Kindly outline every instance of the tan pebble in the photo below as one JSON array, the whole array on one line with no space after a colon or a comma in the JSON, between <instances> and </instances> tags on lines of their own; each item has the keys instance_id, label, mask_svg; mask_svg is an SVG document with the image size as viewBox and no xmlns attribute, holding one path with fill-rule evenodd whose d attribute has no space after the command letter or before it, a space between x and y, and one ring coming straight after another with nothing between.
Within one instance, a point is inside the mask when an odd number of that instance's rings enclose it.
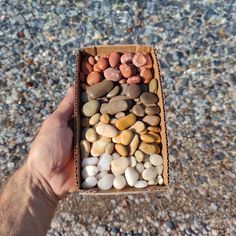
<instances>
[{"instance_id":1,"label":"tan pebble","mask_svg":"<svg viewBox=\"0 0 236 236\"><path fill-rule=\"evenodd\" d=\"M112 138L112 142L115 143L121 143L121 138L120 134Z\"/></svg>"},{"instance_id":2,"label":"tan pebble","mask_svg":"<svg viewBox=\"0 0 236 236\"><path fill-rule=\"evenodd\" d=\"M155 78L151 80L149 84L149 92L154 93L158 92L157 91L158 86L157 79L156 80Z\"/></svg>"},{"instance_id":3,"label":"tan pebble","mask_svg":"<svg viewBox=\"0 0 236 236\"><path fill-rule=\"evenodd\" d=\"M108 124L110 120L110 116L107 114L105 113L100 116L100 121L103 123Z\"/></svg>"},{"instance_id":4,"label":"tan pebble","mask_svg":"<svg viewBox=\"0 0 236 236\"><path fill-rule=\"evenodd\" d=\"M143 82L146 84L148 84L151 80L153 78L151 70L149 69L143 68L145 69L141 69L140 74L140 75L143 79Z\"/></svg>"},{"instance_id":5,"label":"tan pebble","mask_svg":"<svg viewBox=\"0 0 236 236\"><path fill-rule=\"evenodd\" d=\"M137 163L136 168L136 169L139 173L139 175L140 173L142 178L142 173L144 169L144 167L143 163Z\"/></svg>"},{"instance_id":6,"label":"tan pebble","mask_svg":"<svg viewBox=\"0 0 236 236\"><path fill-rule=\"evenodd\" d=\"M87 118L83 118L81 124L82 127L84 128L89 126L90 125L89 122L89 118L85 117Z\"/></svg>"},{"instance_id":7,"label":"tan pebble","mask_svg":"<svg viewBox=\"0 0 236 236\"><path fill-rule=\"evenodd\" d=\"M124 145L120 144L115 144L115 149L117 152L119 154L124 157L128 156L128 151L126 147Z\"/></svg>"},{"instance_id":8,"label":"tan pebble","mask_svg":"<svg viewBox=\"0 0 236 236\"><path fill-rule=\"evenodd\" d=\"M106 123L99 122L96 126L96 130L97 134L101 135L102 136L110 138L114 137L118 135L118 130L113 126L109 124L104 124Z\"/></svg>"},{"instance_id":9,"label":"tan pebble","mask_svg":"<svg viewBox=\"0 0 236 236\"><path fill-rule=\"evenodd\" d=\"M149 155L156 153L156 145L154 144L150 144L143 142L142 141L139 147L140 150Z\"/></svg>"},{"instance_id":10,"label":"tan pebble","mask_svg":"<svg viewBox=\"0 0 236 236\"><path fill-rule=\"evenodd\" d=\"M92 116L89 120L89 124L91 125L94 125L98 123L100 119L101 114L100 113L96 113L96 114Z\"/></svg>"},{"instance_id":11,"label":"tan pebble","mask_svg":"<svg viewBox=\"0 0 236 236\"><path fill-rule=\"evenodd\" d=\"M145 156L143 152L139 150L137 150L134 155L135 155L135 157L138 163L139 162L143 162Z\"/></svg>"},{"instance_id":12,"label":"tan pebble","mask_svg":"<svg viewBox=\"0 0 236 236\"><path fill-rule=\"evenodd\" d=\"M98 156L102 155L105 151L106 146L111 142L111 138L105 137L100 137L98 140L92 143L91 154L93 156Z\"/></svg>"},{"instance_id":13,"label":"tan pebble","mask_svg":"<svg viewBox=\"0 0 236 236\"><path fill-rule=\"evenodd\" d=\"M120 118L124 117L125 115L125 113L123 112L117 112L119 113L115 114L115 118L119 119Z\"/></svg>"},{"instance_id":14,"label":"tan pebble","mask_svg":"<svg viewBox=\"0 0 236 236\"><path fill-rule=\"evenodd\" d=\"M155 142L155 137L150 134L141 134L140 137L140 139L146 143L150 143Z\"/></svg>"},{"instance_id":15,"label":"tan pebble","mask_svg":"<svg viewBox=\"0 0 236 236\"><path fill-rule=\"evenodd\" d=\"M110 121L111 124L115 125L117 121L117 119L116 118L112 118Z\"/></svg>"},{"instance_id":16,"label":"tan pebble","mask_svg":"<svg viewBox=\"0 0 236 236\"><path fill-rule=\"evenodd\" d=\"M144 122L152 126L157 126L160 122L160 116L150 115L148 115L143 118L143 122Z\"/></svg>"},{"instance_id":17,"label":"tan pebble","mask_svg":"<svg viewBox=\"0 0 236 236\"><path fill-rule=\"evenodd\" d=\"M139 135L138 134L134 134L134 136L132 140L128 146L129 151L129 155L133 155L137 149L139 144Z\"/></svg>"},{"instance_id":18,"label":"tan pebble","mask_svg":"<svg viewBox=\"0 0 236 236\"><path fill-rule=\"evenodd\" d=\"M85 136L85 137L89 142L93 142L97 140L98 138L98 136L94 128L91 128L87 129Z\"/></svg>"},{"instance_id":19,"label":"tan pebble","mask_svg":"<svg viewBox=\"0 0 236 236\"><path fill-rule=\"evenodd\" d=\"M115 67L119 66L120 62L120 54L118 52L114 52L110 54L109 59L109 63L111 67Z\"/></svg>"},{"instance_id":20,"label":"tan pebble","mask_svg":"<svg viewBox=\"0 0 236 236\"><path fill-rule=\"evenodd\" d=\"M81 66L82 70L85 75L88 75L91 71L92 73L93 67L92 66L87 60L83 60Z\"/></svg>"},{"instance_id":21,"label":"tan pebble","mask_svg":"<svg viewBox=\"0 0 236 236\"><path fill-rule=\"evenodd\" d=\"M93 70L97 72L102 72L102 70L100 70L97 63L95 65L94 63Z\"/></svg>"},{"instance_id":22,"label":"tan pebble","mask_svg":"<svg viewBox=\"0 0 236 236\"><path fill-rule=\"evenodd\" d=\"M133 137L133 132L129 130L122 130L120 135L121 143L124 145L128 145L131 141Z\"/></svg>"},{"instance_id":23,"label":"tan pebble","mask_svg":"<svg viewBox=\"0 0 236 236\"><path fill-rule=\"evenodd\" d=\"M157 106L149 106L145 108L145 113L148 115L155 115L160 113L160 107L156 105Z\"/></svg>"},{"instance_id":24,"label":"tan pebble","mask_svg":"<svg viewBox=\"0 0 236 236\"><path fill-rule=\"evenodd\" d=\"M84 158L89 156L90 150L91 146L90 148L90 143L86 140L81 140L80 143L80 147L81 157Z\"/></svg>"},{"instance_id":25,"label":"tan pebble","mask_svg":"<svg viewBox=\"0 0 236 236\"><path fill-rule=\"evenodd\" d=\"M90 86L91 85L95 84L101 81L102 80L102 76L101 73L94 71L93 71L89 73L87 77L87 82Z\"/></svg>"},{"instance_id":26,"label":"tan pebble","mask_svg":"<svg viewBox=\"0 0 236 236\"><path fill-rule=\"evenodd\" d=\"M155 133L160 133L161 129L160 127L156 127L150 126L149 125L148 130Z\"/></svg>"},{"instance_id":27,"label":"tan pebble","mask_svg":"<svg viewBox=\"0 0 236 236\"><path fill-rule=\"evenodd\" d=\"M112 154L114 150L114 144L112 143L110 143L106 146L105 151L107 154Z\"/></svg>"},{"instance_id":28,"label":"tan pebble","mask_svg":"<svg viewBox=\"0 0 236 236\"><path fill-rule=\"evenodd\" d=\"M115 126L120 130L124 130L131 126L135 123L137 118L136 117L133 113L130 114L117 120Z\"/></svg>"},{"instance_id":29,"label":"tan pebble","mask_svg":"<svg viewBox=\"0 0 236 236\"><path fill-rule=\"evenodd\" d=\"M147 134L149 132L146 130L142 130L144 131L140 132L140 136L142 134Z\"/></svg>"},{"instance_id":30,"label":"tan pebble","mask_svg":"<svg viewBox=\"0 0 236 236\"><path fill-rule=\"evenodd\" d=\"M154 144L156 148L156 153L159 154L161 153L161 149L159 145L156 143L154 143Z\"/></svg>"},{"instance_id":31,"label":"tan pebble","mask_svg":"<svg viewBox=\"0 0 236 236\"><path fill-rule=\"evenodd\" d=\"M145 124L141 121L137 121L134 125L132 125L129 129L137 133L138 133L142 132L145 128Z\"/></svg>"},{"instance_id":32,"label":"tan pebble","mask_svg":"<svg viewBox=\"0 0 236 236\"><path fill-rule=\"evenodd\" d=\"M93 66L96 62L95 58L92 56L91 56L88 58L88 62Z\"/></svg>"},{"instance_id":33,"label":"tan pebble","mask_svg":"<svg viewBox=\"0 0 236 236\"><path fill-rule=\"evenodd\" d=\"M97 62L98 67L100 70L104 70L108 68L109 64L108 60L105 58L99 58Z\"/></svg>"},{"instance_id":34,"label":"tan pebble","mask_svg":"<svg viewBox=\"0 0 236 236\"><path fill-rule=\"evenodd\" d=\"M154 137L155 137L155 141L156 143L160 143L161 142L161 138L159 134L152 132L147 133L150 134Z\"/></svg>"},{"instance_id":35,"label":"tan pebble","mask_svg":"<svg viewBox=\"0 0 236 236\"><path fill-rule=\"evenodd\" d=\"M85 74L82 72L80 72L79 75L80 80L83 82L87 81L86 80Z\"/></svg>"}]
</instances>

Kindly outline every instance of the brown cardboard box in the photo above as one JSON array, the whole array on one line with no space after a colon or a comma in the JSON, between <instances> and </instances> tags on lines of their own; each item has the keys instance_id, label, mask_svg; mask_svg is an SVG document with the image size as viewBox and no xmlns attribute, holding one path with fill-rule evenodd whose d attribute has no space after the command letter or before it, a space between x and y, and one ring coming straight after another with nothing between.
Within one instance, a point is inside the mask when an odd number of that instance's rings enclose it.
<instances>
[{"instance_id":1,"label":"brown cardboard box","mask_svg":"<svg viewBox=\"0 0 236 236\"><path fill-rule=\"evenodd\" d=\"M169 184L169 171L168 148L165 115L164 99L161 79L162 77L160 71L159 62L157 56L157 51L152 47L144 45L106 45L102 46L95 46L84 48L79 49L76 59L75 72L75 95L74 114L75 118L74 127L75 132L74 143L74 153L75 165L76 177L78 189L81 194L101 195L120 194L127 194L142 193L162 191L167 189ZM163 163L164 167L163 174L164 184L161 186L157 185L153 186L149 186L143 189L139 189L132 187L125 187L124 189L120 190L111 189L107 191L102 191L97 188L87 189L81 189L81 182L82 178L80 174L81 174L80 155L80 145L79 147L81 129L80 122L80 93L81 93L79 76L81 60L84 55L94 55L108 54L115 51L123 53L126 52L147 52L152 56L154 72L154 76L158 81L158 89L157 94L159 98L158 106L159 105L161 109L160 117L161 117L160 127L161 125L161 137L162 149L161 154L163 158Z\"/></svg>"}]
</instances>

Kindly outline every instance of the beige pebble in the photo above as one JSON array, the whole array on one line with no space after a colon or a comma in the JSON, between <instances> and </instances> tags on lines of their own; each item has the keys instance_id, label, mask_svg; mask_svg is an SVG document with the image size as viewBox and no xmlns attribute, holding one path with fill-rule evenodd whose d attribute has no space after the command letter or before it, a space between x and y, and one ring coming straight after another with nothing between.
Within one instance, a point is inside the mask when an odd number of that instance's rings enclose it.
<instances>
[{"instance_id":1,"label":"beige pebble","mask_svg":"<svg viewBox=\"0 0 236 236\"><path fill-rule=\"evenodd\" d=\"M161 142L161 138L159 134L152 132L147 133L150 134L154 137L155 137L155 141L156 143L160 143Z\"/></svg>"},{"instance_id":2,"label":"beige pebble","mask_svg":"<svg viewBox=\"0 0 236 236\"><path fill-rule=\"evenodd\" d=\"M142 132L145 128L145 124L141 121L137 121L136 123L129 128L130 130L135 132L138 133Z\"/></svg>"},{"instance_id":3,"label":"beige pebble","mask_svg":"<svg viewBox=\"0 0 236 236\"><path fill-rule=\"evenodd\" d=\"M122 175L118 175L117 177L116 175L113 181L113 186L115 189L119 189L119 190L124 188L126 185L126 180Z\"/></svg>"},{"instance_id":4,"label":"beige pebble","mask_svg":"<svg viewBox=\"0 0 236 236\"><path fill-rule=\"evenodd\" d=\"M90 152L90 143L86 140L81 140L80 143L80 147L81 157L84 158L88 157Z\"/></svg>"},{"instance_id":5,"label":"beige pebble","mask_svg":"<svg viewBox=\"0 0 236 236\"><path fill-rule=\"evenodd\" d=\"M105 113L100 116L100 121L103 123L108 124L110 120L110 116L107 114Z\"/></svg>"},{"instance_id":6,"label":"beige pebble","mask_svg":"<svg viewBox=\"0 0 236 236\"><path fill-rule=\"evenodd\" d=\"M142 130L144 131L140 132L140 135L147 134L149 132L146 130Z\"/></svg>"},{"instance_id":7,"label":"beige pebble","mask_svg":"<svg viewBox=\"0 0 236 236\"><path fill-rule=\"evenodd\" d=\"M148 181L152 179L155 179L156 178L158 173L157 172L156 168L154 167L150 167L145 169L144 170L142 173L142 175L143 179Z\"/></svg>"},{"instance_id":8,"label":"beige pebble","mask_svg":"<svg viewBox=\"0 0 236 236\"><path fill-rule=\"evenodd\" d=\"M137 163L136 167L136 171L137 170L139 174L143 174L142 173L144 169L144 167L143 163Z\"/></svg>"},{"instance_id":9,"label":"beige pebble","mask_svg":"<svg viewBox=\"0 0 236 236\"><path fill-rule=\"evenodd\" d=\"M118 153L122 156L124 157L128 156L128 152L127 147L123 146L125 145L119 144L115 144L115 149L117 152Z\"/></svg>"},{"instance_id":10,"label":"beige pebble","mask_svg":"<svg viewBox=\"0 0 236 236\"><path fill-rule=\"evenodd\" d=\"M120 134L112 138L112 142L115 143L121 143L121 138Z\"/></svg>"},{"instance_id":11,"label":"beige pebble","mask_svg":"<svg viewBox=\"0 0 236 236\"><path fill-rule=\"evenodd\" d=\"M118 175L122 175L125 171L129 165L130 163L130 162L129 158L125 157L119 157L121 158L114 159L111 163L111 169L112 173L116 176Z\"/></svg>"},{"instance_id":12,"label":"beige pebble","mask_svg":"<svg viewBox=\"0 0 236 236\"><path fill-rule=\"evenodd\" d=\"M130 165L131 167L135 167L137 163L136 158L133 156L128 157L130 158Z\"/></svg>"},{"instance_id":13,"label":"beige pebble","mask_svg":"<svg viewBox=\"0 0 236 236\"><path fill-rule=\"evenodd\" d=\"M117 112L119 113L115 114L115 118L119 119L120 118L124 117L125 115L125 113L123 112Z\"/></svg>"},{"instance_id":14,"label":"beige pebble","mask_svg":"<svg viewBox=\"0 0 236 236\"><path fill-rule=\"evenodd\" d=\"M97 134L101 135L102 136L111 138L116 136L118 135L118 131L117 130L114 126L107 124L105 124L101 122L99 122L96 126L96 130Z\"/></svg>"},{"instance_id":15,"label":"beige pebble","mask_svg":"<svg viewBox=\"0 0 236 236\"><path fill-rule=\"evenodd\" d=\"M162 176L160 175L158 175L157 180L159 185L163 185L164 181Z\"/></svg>"},{"instance_id":16,"label":"beige pebble","mask_svg":"<svg viewBox=\"0 0 236 236\"><path fill-rule=\"evenodd\" d=\"M111 142L111 138L106 137L102 137L97 140L98 141L93 142L91 150L91 155L94 156L98 156L102 155L105 151L106 146Z\"/></svg>"},{"instance_id":17,"label":"beige pebble","mask_svg":"<svg viewBox=\"0 0 236 236\"><path fill-rule=\"evenodd\" d=\"M115 125L115 124L117 120L116 118L112 118L110 121L111 124Z\"/></svg>"},{"instance_id":18,"label":"beige pebble","mask_svg":"<svg viewBox=\"0 0 236 236\"><path fill-rule=\"evenodd\" d=\"M94 128L91 128L87 129L85 136L85 137L89 142L93 142L97 140L98 138L98 136Z\"/></svg>"},{"instance_id":19,"label":"beige pebble","mask_svg":"<svg viewBox=\"0 0 236 236\"><path fill-rule=\"evenodd\" d=\"M133 137L133 132L129 130L123 130L122 132L121 130L120 137L121 143L124 145L128 145L131 141Z\"/></svg>"},{"instance_id":20,"label":"beige pebble","mask_svg":"<svg viewBox=\"0 0 236 236\"><path fill-rule=\"evenodd\" d=\"M155 179L152 179L148 181L148 185L157 185L158 183L159 182Z\"/></svg>"},{"instance_id":21,"label":"beige pebble","mask_svg":"<svg viewBox=\"0 0 236 236\"><path fill-rule=\"evenodd\" d=\"M162 164L157 166L156 167L158 174L159 175L161 175L163 171L164 166Z\"/></svg>"},{"instance_id":22,"label":"beige pebble","mask_svg":"<svg viewBox=\"0 0 236 236\"><path fill-rule=\"evenodd\" d=\"M113 143L109 143L106 147L105 149L105 153L110 154L112 154L114 150L114 144Z\"/></svg>"},{"instance_id":23,"label":"beige pebble","mask_svg":"<svg viewBox=\"0 0 236 236\"><path fill-rule=\"evenodd\" d=\"M140 137L141 140L146 143L151 143L155 141L155 137L149 134L141 134Z\"/></svg>"},{"instance_id":24,"label":"beige pebble","mask_svg":"<svg viewBox=\"0 0 236 236\"><path fill-rule=\"evenodd\" d=\"M133 113L130 114L117 120L115 126L120 130L124 130L131 126L135 123L137 118L136 117Z\"/></svg>"},{"instance_id":25,"label":"beige pebble","mask_svg":"<svg viewBox=\"0 0 236 236\"><path fill-rule=\"evenodd\" d=\"M138 134L134 134L134 136L132 140L128 146L129 151L129 155L134 155L134 154L138 147L139 143L139 136Z\"/></svg>"},{"instance_id":26,"label":"beige pebble","mask_svg":"<svg viewBox=\"0 0 236 236\"><path fill-rule=\"evenodd\" d=\"M149 84L149 92L154 93L158 92L157 91L158 86L157 79L156 80L155 78L151 80Z\"/></svg>"},{"instance_id":27,"label":"beige pebble","mask_svg":"<svg viewBox=\"0 0 236 236\"><path fill-rule=\"evenodd\" d=\"M150 163L149 161L144 163L144 168L148 168L152 167L151 161Z\"/></svg>"},{"instance_id":28,"label":"beige pebble","mask_svg":"<svg viewBox=\"0 0 236 236\"><path fill-rule=\"evenodd\" d=\"M140 150L149 155L156 153L156 146L154 144L150 144L143 142L142 141L139 147Z\"/></svg>"},{"instance_id":29,"label":"beige pebble","mask_svg":"<svg viewBox=\"0 0 236 236\"><path fill-rule=\"evenodd\" d=\"M89 124L91 125L94 125L98 123L100 119L101 114L100 113L96 113L96 114L92 116L89 120Z\"/></svg>"},{"instance_id":30,"label":"beige pebble","mask_svg":"<svg viewBox=\"0 0 236 236\"><path fill-rule=\"evenodd\" d=\"M119 93L120 89L120 88L117 84L106 96L109 98L111 98L115 96Z\"/></svg>"},{"instance_id":31,"label":"beige pebble","mask_svg":"<svg viewBox=\"0 0 236 236\"><path fill-rule=\"evenodd\" d=\"M153 164L151 165L158 166L163 164L163 160L161 155L157 154L154 154L150 156L150 162Z\"/></svg>"},{"instance_id":32,"label":"beige pebble","mask_svg":"<svg viewBox=\"0 0 236 236\"><path fill-rule=\"evenodd\" d=\"M145 156L143 152L139 150L137 150L134 155L135 155L135 157L138 163L139 161L139 163L142 162L143 162Z\"/></svg>"},{"instance_id":33,"label":"beige pebble","mask_svg":"<svg viewBox=\"0 0 236 236\"><path fill-rule=\"evenodd\" d=\"M152 126L157 126L160 122L160 116L152 115L148 115L144 117L143 120L144 122Z\"/></svg>"}]
</instances>

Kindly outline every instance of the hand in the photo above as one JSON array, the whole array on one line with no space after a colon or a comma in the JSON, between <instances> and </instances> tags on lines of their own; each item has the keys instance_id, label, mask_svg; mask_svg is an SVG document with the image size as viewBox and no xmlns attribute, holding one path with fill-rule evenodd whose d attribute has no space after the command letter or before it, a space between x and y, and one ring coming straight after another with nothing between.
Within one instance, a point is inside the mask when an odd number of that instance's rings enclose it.
<instances>
[{"instance_id":1,"label":"hand","mask_svg":"<svg viewBox=\"0 0 236 236\"><path fill-rule=\"evenodd\" d=\"M41 178L40 181L46 181L50 186L56 195L61 199L66 193L76 191L76 186L74 164L72 145L73 134L71 130L68 125L68 121L72 118L74 107L74 88L70 87L66 95L54 113L53 113L44 121L42 126L39 131L39 132L32 145L27 162L31 172Z\"/></svg>"}]
</instances>

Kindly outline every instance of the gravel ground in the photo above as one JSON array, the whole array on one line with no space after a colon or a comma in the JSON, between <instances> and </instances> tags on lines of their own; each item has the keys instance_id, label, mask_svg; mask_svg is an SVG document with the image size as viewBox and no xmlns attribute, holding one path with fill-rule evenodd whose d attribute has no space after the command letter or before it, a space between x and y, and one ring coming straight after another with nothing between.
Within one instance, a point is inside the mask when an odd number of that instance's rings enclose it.
<instances>
[{"instance_id":1,"label":"gravel ground","mask_svg":"<svg viewBox=\"0 0 236 236\"><path fill-rule=\"evenodd\" d=\"M2 184L14 170L21 159L26 157L33 137L42 120L54 109L64 94L69 84L73 82L73 69L76 49L84 45L127 43L153 44L158 50L164 77L164 89L166 100L168 134L170 150L170 163L171 185L168 192L158 194L103 197L84 197L74 194L62 201L48 233L49 236L70 235L231 235L236 235L236 211L235 188L236 182L235 139L236 133L234 91L236 80L236 48L236 3L230 0L188 1L153 0L147 1L133 1L129 4L124 1L67 1L19 1L14 0L8 1L0 0L0 138L0 175Z\"/></svg>"}]
</instances>

